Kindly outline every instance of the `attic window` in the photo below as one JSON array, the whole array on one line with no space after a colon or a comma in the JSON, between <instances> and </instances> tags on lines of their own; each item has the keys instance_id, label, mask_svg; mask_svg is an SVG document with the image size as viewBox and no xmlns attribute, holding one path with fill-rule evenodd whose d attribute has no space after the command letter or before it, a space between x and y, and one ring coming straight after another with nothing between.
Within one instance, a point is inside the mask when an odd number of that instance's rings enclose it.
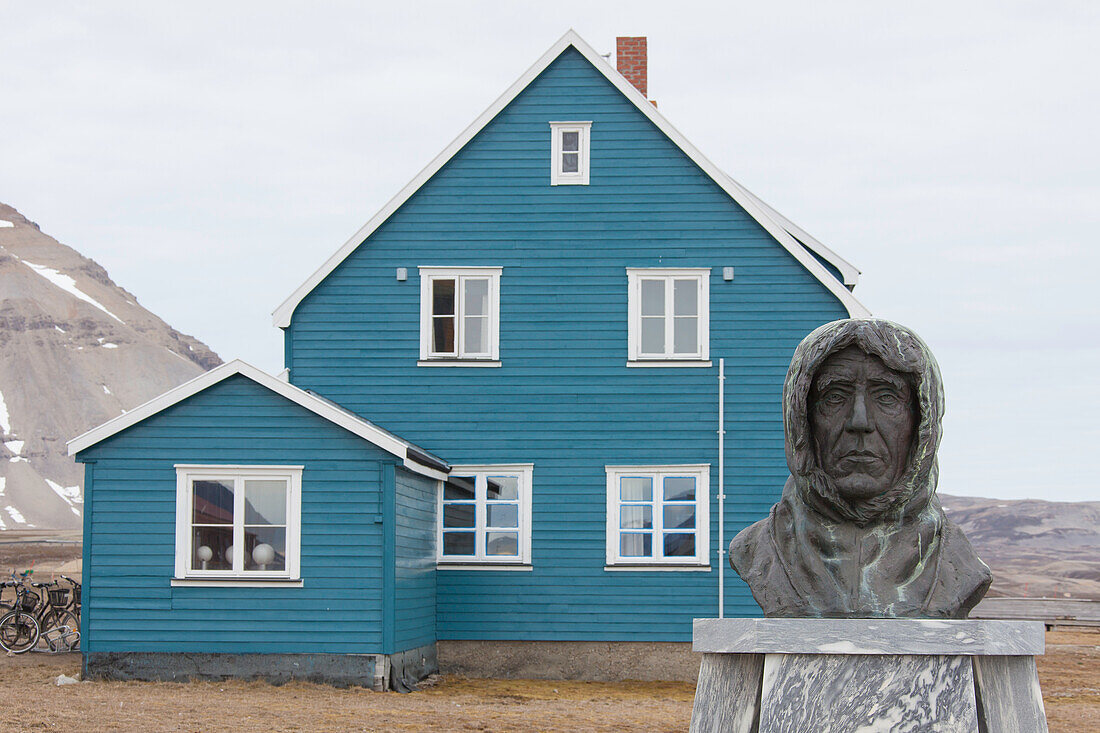
<instances>
[{"instance_id":1,"label":"attic window","mask_svg":"<svg viewBox=\"0 0 1100 733\"><path fill-rule=\"evenodd\" d=\"M550 122L552 136L551 185L589 185L590 121L576 121L574 122Z\"/></svg>"}]
</instances>

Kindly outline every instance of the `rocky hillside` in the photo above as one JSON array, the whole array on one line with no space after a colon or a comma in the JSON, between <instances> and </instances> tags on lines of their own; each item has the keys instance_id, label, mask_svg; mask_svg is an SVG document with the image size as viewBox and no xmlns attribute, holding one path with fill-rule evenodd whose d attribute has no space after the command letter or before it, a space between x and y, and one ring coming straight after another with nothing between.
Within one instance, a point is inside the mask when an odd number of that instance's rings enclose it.
<instances>
[{"instance_id":1,"label":"rocky hillside","mask_svg":"<svg viewBox=\"0 0 1100 733\"><path fill-rule=\"evenodd\" d=\"M1051 502L1034 500L1014 501L940 495L941 502L951 519L960 525L980 555L993 570L994 580L990 595L1087 598L1100 599L1100 502Z\"/></svg>"},{"instance_id":2,"label":"rocky hillside","mask_svg":"<svg viewBox=\"0 0 1100 733\"><path fill-rule=\"evenodd\" d=\"M219 364L221 360L202 342L178 332L138 304L134 296L114 283L101 266L47 235L11 207L0 203L0 458L0 530L19 528L79 528L82 514L82 469L66 455L66 441Z\"/></svg>"}]
</instances>

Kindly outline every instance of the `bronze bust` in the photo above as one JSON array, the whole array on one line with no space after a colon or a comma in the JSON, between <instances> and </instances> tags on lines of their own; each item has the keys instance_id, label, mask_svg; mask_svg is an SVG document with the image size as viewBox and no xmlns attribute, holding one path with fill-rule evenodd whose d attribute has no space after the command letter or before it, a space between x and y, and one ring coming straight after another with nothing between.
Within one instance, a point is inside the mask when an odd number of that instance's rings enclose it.
<instances>
[{"instance_id":1,"label":"bronze bust","mask_svg":"<svg viewBox=\"0 0 1100 733\"><path fill-rule=\"evenodd\" d=\"M897 617L964 618L987 591L992 576L959 527L948 519L935 496L938 473L936 453L939 444L944 401L938 366L924 343L909 329L880 319L849 319L826 324L809 335L796 349L784 383L783 404L786 458L791 475L769 516L738 533L730 545L730 564L746 582L767 617Z\"/></svg>"}]
</instances>

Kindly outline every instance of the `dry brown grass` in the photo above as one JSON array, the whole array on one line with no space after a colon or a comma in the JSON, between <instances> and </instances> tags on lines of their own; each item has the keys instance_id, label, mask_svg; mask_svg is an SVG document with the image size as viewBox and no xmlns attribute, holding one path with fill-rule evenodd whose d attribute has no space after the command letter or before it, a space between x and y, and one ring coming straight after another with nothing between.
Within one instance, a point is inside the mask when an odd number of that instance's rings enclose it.
<instances>
[{"instance_id":1,"label":"dry brown grass","mask_svg":"<svg viewBox=\"0 0 1100 733\"><path fill-rule=\"evenodd\" d=\"M638 682L608 683L567 681L466 679L445 677L416 693L402 695L295 682L279 687L260 682L201 682L181 683L93 682L57 687L52 683L59 673L74 674L79 668L79 656L34 654L17 657L0 657L0 699L8 702L0 716L0 729L16 731L232 731L241 733L287 731L685 731L689 723L694 685L672 682ZM1051 732L1100 731L1100 633L1054 632L1047 635L1047 655L1040 658L1039 669Z\"/></svg>"}]
</instances>

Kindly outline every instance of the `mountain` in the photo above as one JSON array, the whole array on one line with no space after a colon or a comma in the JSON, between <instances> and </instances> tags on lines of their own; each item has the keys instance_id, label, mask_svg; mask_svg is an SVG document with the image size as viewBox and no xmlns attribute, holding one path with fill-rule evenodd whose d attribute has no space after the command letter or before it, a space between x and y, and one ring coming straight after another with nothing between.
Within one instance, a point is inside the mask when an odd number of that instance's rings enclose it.
<instances>
[{"instance_id":1,"label":"mountain","mask_svg":"<svg viewBox=\"0 0 1100 733\"><path fill-rule=\"evenodd\" d=\"M1100 600L1100 502L1054 502L1034 500L1003 500L941 495L940 500L949 517L962 528L980 556L992 568L994 577L990 595L1011 596L1088 598Z\"/></svg>"},{"instance_id":2,"label":"mountain","mask_svg":"<svg viewBox=\"0 0 1100 733\"><path fill-rule=\"evenodd\" d=\"M12 207L0 203L0 460L0 530L30 527L64 529L81 527L83 469L66 455L66 441L221 363L220 359L204 343L178 332L138 304L133 295L114 283L99 264L51 238Z\"/></svg>"}]
</instances>

